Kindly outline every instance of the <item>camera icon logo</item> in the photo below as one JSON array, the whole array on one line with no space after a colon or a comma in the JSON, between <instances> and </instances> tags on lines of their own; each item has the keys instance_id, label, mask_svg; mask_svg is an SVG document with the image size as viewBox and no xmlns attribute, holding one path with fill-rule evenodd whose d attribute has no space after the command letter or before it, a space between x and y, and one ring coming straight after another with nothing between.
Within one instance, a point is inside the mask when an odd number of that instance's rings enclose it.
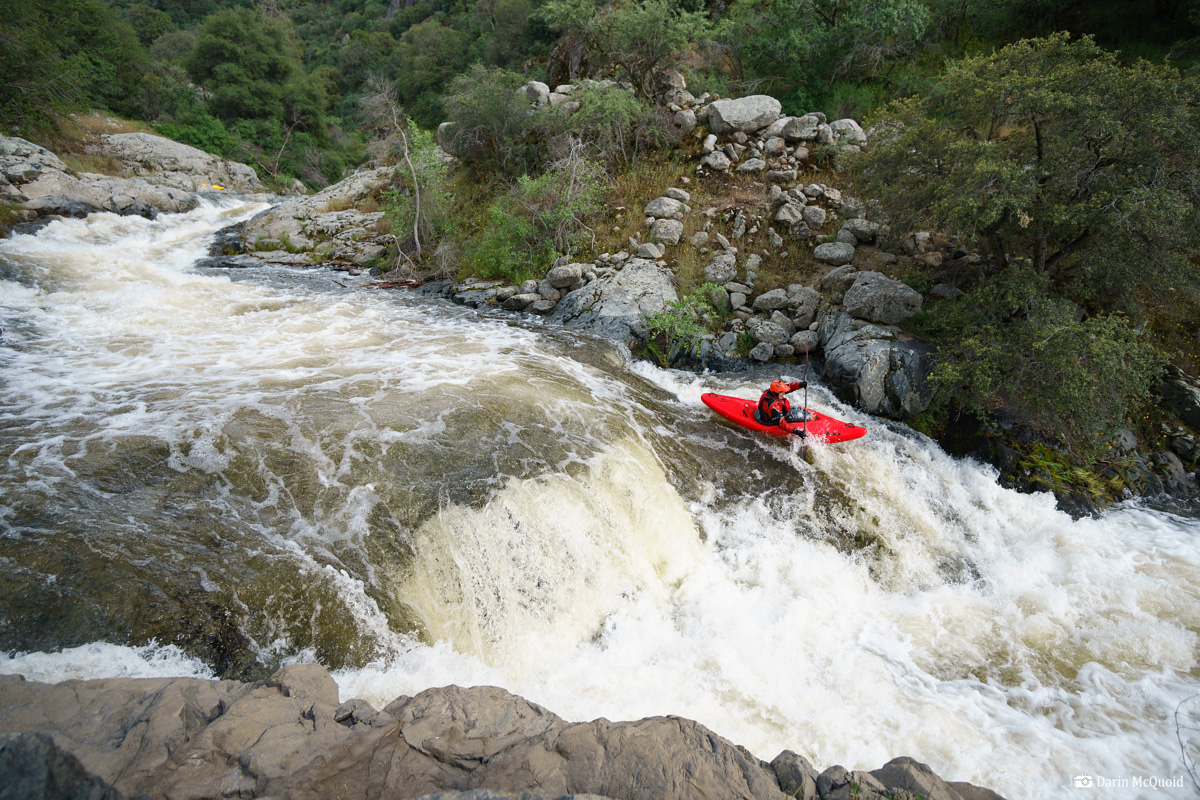
<instances>
[{"instance_id":1,"label":"camera icon logo","mask_svg":"<svg viewBox=\"0 0 1200 800\"><path fill-rule=\"evenodd\" d=\"M1092 788L1094 785L1094 777L1087 775L1074 776L1073 780L1075 788Z\"/></svg>"}]
</instances>

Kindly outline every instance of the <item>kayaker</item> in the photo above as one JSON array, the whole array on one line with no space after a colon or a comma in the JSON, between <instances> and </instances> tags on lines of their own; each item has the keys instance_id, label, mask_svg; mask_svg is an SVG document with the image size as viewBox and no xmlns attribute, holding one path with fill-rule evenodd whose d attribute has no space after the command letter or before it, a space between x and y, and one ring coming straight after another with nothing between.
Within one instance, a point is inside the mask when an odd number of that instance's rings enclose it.
<instances>
[{"instance_id":1,"label":"kayaker","mask_svg":"<svg viewBox=\"0 0 1200 800\"><path fill-rule=\"evenodd\" d=\"M778 425L782 423L791 409L790 403L783 395L807 387L807 383L803 381L794 381L790 383L778 379L772 381L768 388L761 396L755 414L757 421L765 425Z\"/></svg>"}]
</instances>

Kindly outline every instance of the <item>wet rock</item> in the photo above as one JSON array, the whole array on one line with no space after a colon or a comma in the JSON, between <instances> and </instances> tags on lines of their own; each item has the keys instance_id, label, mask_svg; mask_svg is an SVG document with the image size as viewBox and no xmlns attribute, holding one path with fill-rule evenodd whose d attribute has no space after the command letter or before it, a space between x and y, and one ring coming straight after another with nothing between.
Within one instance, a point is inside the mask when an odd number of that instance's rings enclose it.
<instances>
[{"instance_id":1,"label":"wet rock","mask_svg":"<svg viewBox=\"0 0 1200 800\"><path fill-rule=\"evenodd\" d=\"M921 310L922 300L921 294L899 281L893 280L877 272L869 271L859 273L851 287L847 290L843 301L846 312L857 318L884 324L897 324Z\"/></svg>"}]
</instances>

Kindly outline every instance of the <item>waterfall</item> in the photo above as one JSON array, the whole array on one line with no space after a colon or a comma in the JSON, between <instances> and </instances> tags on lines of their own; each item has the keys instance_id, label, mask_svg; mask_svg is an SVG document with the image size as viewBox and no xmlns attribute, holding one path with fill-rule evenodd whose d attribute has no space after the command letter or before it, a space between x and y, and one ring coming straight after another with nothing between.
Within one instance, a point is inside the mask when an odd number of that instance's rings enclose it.
<instances>
[{"instance_id":1,"label":"waterfall","mask_svg":"<svg viewBox=\"0 0 1200 800\"><path fill-rule=\"evenodd\" d=\"M1075 775L1115 781L1182 776L1173 715L1178 704L1200 691L1200 540L1196 519L1129 503L1095 519L1072 520L1047 496L1003 490L990 466L951 457L905 426L864 416L814 381L809 405L870 429L862 441L808 448L733 428L701 404L702 391L756 397L778 368L732 374L677 372L633 361L617 346L501 312L479 312L371 286L323 268L263 267L221 271L196 265L216 230L255 213L261 205L211 205L155 220L99 214L0 242L0 670L36 678L184 675L262 677L284 663L318 660L335 674L345 699L362 696L380 708L397 696L451 683L500 685L573 720L674 714L695 719L767 760L790 748L822 767L875 768L896 755L914 755L949 780L966 780L1020 799L1071 790ZM1093 794L1129 798L1130 783Z\"/></svg>"}]
</instances>

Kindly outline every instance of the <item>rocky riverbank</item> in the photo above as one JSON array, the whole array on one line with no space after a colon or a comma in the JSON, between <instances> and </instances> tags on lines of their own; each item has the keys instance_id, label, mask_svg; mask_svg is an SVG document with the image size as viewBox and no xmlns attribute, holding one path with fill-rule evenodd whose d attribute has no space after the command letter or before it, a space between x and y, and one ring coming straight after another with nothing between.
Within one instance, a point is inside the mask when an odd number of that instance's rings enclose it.
<instances>
[{"instance_id":1,"label":"rocky riverbank","mask_svg":"<svg viewBox=\"0 0 1200 800\"><path fill-rule=\"evenodd\" d=\"M320 665L284 667L267 681L251 683L194 679L118 679L41 684L12 675L0 675L0 783L12 797L169 798L176 800L227 797L341 798L428 797L463 799L592 797L596 800L681 800L695 798L836 800L890 798L898 800L997 800L999 794L967 783L945 781L919 761L901 756L870 772L831 766L819 772L801 755L785 750L767 764L697 723L677 717L655 717L633 722L567 722L548 710L496 687L443 687L397 698L380 711L359 698L340 702L338 686Z\"/></svg>"},{"instance_id":2,"label":"rocky riverbank","mask_svg":"<svg viewBox=\"0 0 1200 800\"><path fill-rule=\"evenodd\" d=\"M18 219L27 223L57 217L79 217L98 212L154 217L159 213L178 213L196 208L203 193L237 192L242 194L258 192L262 188L252 167L220 159L197 149L146 132L101 135L94 154L105 156L120 164L121 175L103 175L72 170L57 155L33 143L14 137L0 137L0 199L14 208Z\"/></svg>"}]
</instances>

